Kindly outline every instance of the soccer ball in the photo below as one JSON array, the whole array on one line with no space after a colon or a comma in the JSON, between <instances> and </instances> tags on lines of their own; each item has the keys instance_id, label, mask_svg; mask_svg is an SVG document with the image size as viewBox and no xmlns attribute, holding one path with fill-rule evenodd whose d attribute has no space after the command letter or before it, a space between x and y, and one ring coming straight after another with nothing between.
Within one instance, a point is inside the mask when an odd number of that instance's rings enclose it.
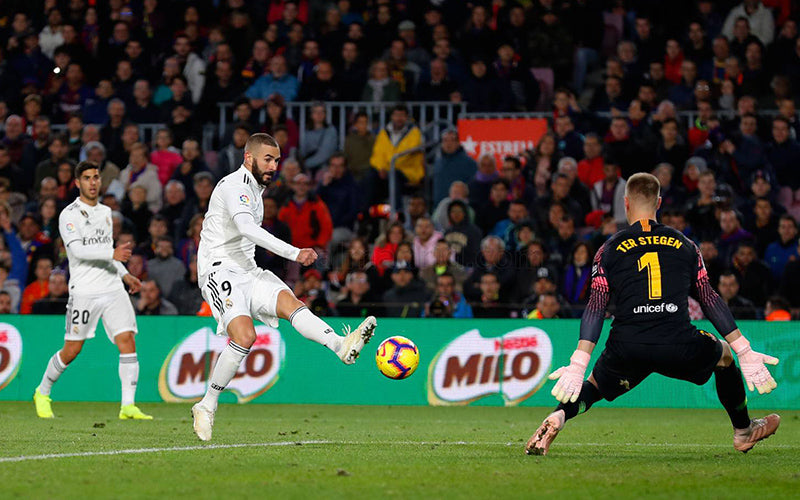
<instances>
[{"instance_id":1,"label":"soccer ball","mask_svg":"<svg viewBox=\"0 0 800 500\"><path fill-rule=\"evenodd\" d=\"M376 353L376 363L378 368L382 374L389 378L398 380L406 378L415 372L419 364L419 351L415 344L407 338L400 336L394 336L384 340L379 346Z\"/></svg>"}]
</instances>

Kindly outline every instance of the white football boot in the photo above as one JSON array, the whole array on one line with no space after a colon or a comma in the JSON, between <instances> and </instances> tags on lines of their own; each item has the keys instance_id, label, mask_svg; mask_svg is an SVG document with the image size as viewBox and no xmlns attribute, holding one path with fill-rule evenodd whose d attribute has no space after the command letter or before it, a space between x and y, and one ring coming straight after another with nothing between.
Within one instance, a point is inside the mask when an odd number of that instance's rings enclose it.
<instances>
[{"instance_id":1,"label":"white football boot","mask_svg":"<svg viewBox=\"0 0 800 500\"><path fill-rule=\"evenodd\" d=\"M193 429L198 438L203 441L211 441L215 412L200 403L196 403L192 408L193 424Z\"/></svg>"},{"instance_id":2,"label":"white football boot","mask_svg":"<svg viewBox=\"0 0 800 500\"><path fill-rule=\"evenodd\" d=\"M349 365L354 364L365 344L369 342L374 334L377 323L375 316L368 316L356 329L352 331L346 326L344 331L345 335L337 354L344 363Z\"/></svg>"}]
</instances>

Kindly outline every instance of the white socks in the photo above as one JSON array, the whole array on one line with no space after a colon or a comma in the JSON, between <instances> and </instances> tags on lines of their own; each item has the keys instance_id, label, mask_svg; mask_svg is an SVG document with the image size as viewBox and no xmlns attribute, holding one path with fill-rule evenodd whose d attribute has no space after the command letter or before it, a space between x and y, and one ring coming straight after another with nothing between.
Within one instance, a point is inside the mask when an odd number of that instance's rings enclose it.
<instances>
[{"instance_id":1,"label":"white socks","mask_svg":"<svg viewBox=\"0 0 800 500\"><path fill-rule=\"evenodd\" d=\"M293 327L304 337L327 347L336 354L340 348L343 338L336 334L333 329L325 322L310 311L307 307L304 306L299 308L290 315L289 320Z\"/></svg>"},{"instance_id":2,"label":"white socks","mask_svg":"<svg viewBox=\"0 0 800 500\"><path fill-rule=\"evenodd\" d=\"M121 405L124 406L134 404L135 396L139 373L139 365L136 352L128 354L120 354L119 361L119 375L121 383Z\"/></svg>"},{"instance_id":3,"label":"white socks","mask_svg":"<svg viewBox=\"0 0 800 500\"><path fill-rule=\"evenodd\" d=\"M243 348L231 340L220 355L214 368L210 379L207 391L200 403L211 410L216 411L219 395L233 378L239 368L241 363L250 351L250 349Z\"/></svg>"},{"instance_id":4,"label":"white socks","mask_svg":"<svg viewBox=\"0 0 800 500\"><path fill-rule=\"evenodd\" d=\"M67 366L60 358L59 352L57 352L50 358L45 372L38 388L39 391L42 395L49 396L53 385L64 371Z\"/></svg>"}]
</instances>

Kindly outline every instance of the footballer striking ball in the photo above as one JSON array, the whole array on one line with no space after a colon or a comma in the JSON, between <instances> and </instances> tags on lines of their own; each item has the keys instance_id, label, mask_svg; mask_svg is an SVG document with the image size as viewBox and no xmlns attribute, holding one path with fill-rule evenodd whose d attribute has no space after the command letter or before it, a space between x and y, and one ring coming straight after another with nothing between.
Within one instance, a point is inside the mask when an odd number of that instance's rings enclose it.
<instances>
[{"instance_id":1,"label":"footballer striking ball","mask_svg":"<svg viewBox=\"0 0 800 500\"><path fill-rule=\"evenodd\" d=\"M393 336L385 340L379 345L376 355L376 360L377 366L381 373L389 378L398 380L406 378L414 373L419 363L419 351L415 344L407 338L400 336Z\"/></svg>"}]
</instances>

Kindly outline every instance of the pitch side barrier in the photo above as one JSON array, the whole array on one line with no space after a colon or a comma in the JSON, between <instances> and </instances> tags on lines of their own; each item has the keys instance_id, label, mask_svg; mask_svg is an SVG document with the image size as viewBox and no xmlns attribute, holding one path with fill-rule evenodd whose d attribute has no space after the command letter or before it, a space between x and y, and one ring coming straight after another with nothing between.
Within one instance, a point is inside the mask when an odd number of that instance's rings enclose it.
<instances>
[{"instance_id":1,"label":"pitch side barrier","mask_svg":"<svg viewBox=\"0 0 800 500\"><path fill-rule=\"evenodd\" d=\"M356 366L344 366L330 351L303 338L284 320L276 330L262 325L257 327L258 337L246 361L222 398L225 402L350 404L367 405L491 405L554 406L547 374L567 362L576 345L579 320L379 319L375 339L368 345ZM214 322L206 317L140 317L137 344L140 371L137 402L185 402L197 400L204 393L212 365L228 339L214 335ZM0 401L28 401L39 382L49 357L63 344L64 317L0 315ZM796 322L739 321L755 349L781 358L778 367L770 367L779 385L772 394L750 396L750 407L768 409L800 409L800 325ZM119 401L118 351L100 330L62 376L52 393L55 401ZM622 396L614 405L632 407L719 408L713 381L699 387L653 375L629 394ZM421 366L409 379L396 381L381 376L374 364L374 350L381 340L394 334L412 338L421 351ZM358 324L356 319L330 318L331 325ZM714 331L708 322L700 321L698 327ZM606 323L600 345L605 341L610 323Z\"/></svg>"}]
</instances>

